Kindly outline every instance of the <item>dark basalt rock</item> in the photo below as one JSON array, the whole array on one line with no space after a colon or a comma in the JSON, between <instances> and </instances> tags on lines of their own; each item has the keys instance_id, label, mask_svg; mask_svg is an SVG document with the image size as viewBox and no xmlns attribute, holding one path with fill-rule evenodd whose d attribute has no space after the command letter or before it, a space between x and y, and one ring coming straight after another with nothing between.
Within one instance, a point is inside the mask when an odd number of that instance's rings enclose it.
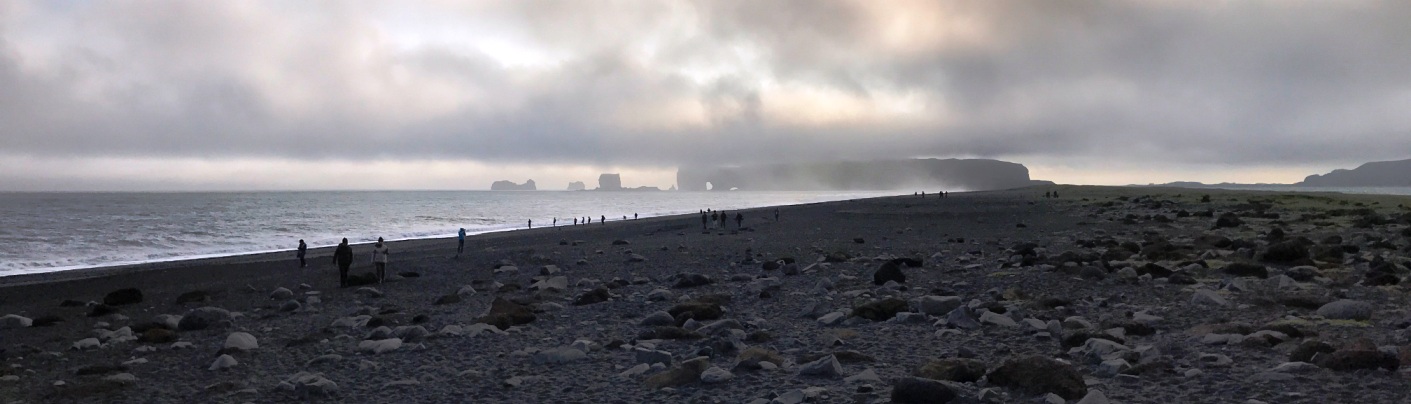
<instances>
[{"instance_id":1,"label":"dark basalt rock","mask_svg":"<svg viewBox=\"0 0 1411 404\"><path fill-rule=\"evenodd\" d=\"M931 361L921 366L913 375L931 379L965 383L977 381L985 375L987 368L984 362L976 359L954 358L946 358Z\"/></svg>"},{"instance_id":2,"label":"dark basalt rock","mask_svg":"<svg viewBox=\"0 0 1411 404\"><path fill-rule=\"evenodd\" d=\"M709 285L714 281L705 275L697 274L680 274L676 283L672 287L677 289L684 288L688 288Z\"/></svg>"},{"instance_id":3,"label":"dark basalt rock","mask_svg":"<svg viewBox=\"0 0 1411 404\"><path fill-rule=\"evenodd\" d=\"M1263 279L1268 278L1268 269L1263 265L1239 262L1235 262L1229 264L1223 268L1223 272L1235 276L1242 276L1257 277Z\"/></svg>"},{"instance_id":4,"label":"dark basalt rock","mask_svg":"<svg viewBox=\"0 0 1411 404\"><path fill-rule=\"evenodd\" d=\"M501 297L497 297L492 303L491 308L487 314L477 321L496 326L503 330L515 325L527 324L536 320L537 318L533 312L526 306L512 302Z\"/></svg>"},{"instance_id":5,"label":"dark basalt rock","mask_svg":"<svg viewBox=\"0 0 1411 404\"><path fill-rule=\"evenodd\" d=\"M120 306L141 303L143 300L142 292L138 289L134 288L122 288L109 293L103 298L103 304L114 306Z\"/></svg>"},{"instance_id":6,"label":"dark basalt rock","mask_svg":"<svg viewBox=\"0 0 1411 404\"><path fill-rule=\"evenodd\" d=\"M903 377L892 381L893 388L890 398L891 402L901 404L915 404L948 403L956 398L957 394L952 388L941 382L924 378L910 377Z\"/></svg>"},{"instance_id":7,"label":"dark basalt rock","mask_svg":"<svg viewBox=\"0 0 1411 404\"><path fill-rule=\"evenodd\" d=\"M901 272L900 264L895 261L889 261L882 264L878 270L873 275L873 281L875 285L882 285L890 281L894 281L898 283L906 283L906 276Z\"/></svg>"},{"instance_id":8,"label":"dark basalt rock","mask_svg":"<svg viewBox=\"0 0 1411 404\"><path fill-rule=\"evenodd\" d=\"M990 383L1015 389L1029 395L1037 395L1052 393L1069 400L1081 399L1087 392L1087 388L1082 376L1073 366L1053 359L1040 356L1029 356L1008 361L987 375Z\"/></svg>"},{"instance_id":9,"label":"dark basalt rock","mask_svg":"<svg viewBox=\"0 0 1411 404\"><path fill-rule=\"evenodd\" d=\"M573 301L573 305L580 306L604 302L610 299L611 295L607 288L604 287L600 287L584 293L579 296Z\"/></svg>"},{"instance_id":10,"label":"dark basalt rock","mask_svg":"<svg viewBox=\"0 0 1411 404\"><path fill-rule=\"evenodd\" d=\"M899 312L906 311L908 307L907 301L895 298L887 298L860 305L852 311L851 316L864 318L875 321L884 321L893 318Z\"/></svg>"}]
</instances>

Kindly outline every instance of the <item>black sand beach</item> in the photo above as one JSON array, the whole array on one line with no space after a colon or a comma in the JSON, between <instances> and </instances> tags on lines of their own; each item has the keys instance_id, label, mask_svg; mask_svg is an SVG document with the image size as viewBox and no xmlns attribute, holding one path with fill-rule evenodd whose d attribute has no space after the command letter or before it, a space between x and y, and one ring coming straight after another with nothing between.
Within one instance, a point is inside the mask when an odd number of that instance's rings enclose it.
<instances>
[{"instance_id":1,"label":"black sand beach","mask_svg":"<svg viewBox=\"0 0 1411 404\"><path fill-rule=\"evenodd\" d=\"M299 268L292 252L0 278L0 326L0 402L291 402L309 399L348 402L946 402L1036 402L1384 403L1411 401L1406 365L1411 364L1411 318L1407 288L1410 197L1178 189L1051 186L1006 191L880 198L782 207L776 223L771 208L743 210L744 228L702 230L696 215L484 234L468 238L466 255L455 258L455 239L392 242L389 273L404 274L381 284L339 289L330 249L310 250L308 268ZM372 272L368 245L355 246L355 275ZM879 268L904 274L905 283L873 284ZM104 297L120 288L140 289L140 303L130 296Z\"/></svg>"}]
</instances>

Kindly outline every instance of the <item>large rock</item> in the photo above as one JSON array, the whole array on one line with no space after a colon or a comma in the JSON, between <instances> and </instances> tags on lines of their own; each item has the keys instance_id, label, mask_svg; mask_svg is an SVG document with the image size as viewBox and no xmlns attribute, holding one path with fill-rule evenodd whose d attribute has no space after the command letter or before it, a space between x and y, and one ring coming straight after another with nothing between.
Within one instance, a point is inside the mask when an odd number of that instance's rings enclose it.
<instances>
[{"instance_id":1,"label":"large rock","mask_svg":"<svg viewBox=\"0 0 1411 404\"><path fill-rule=\"evenodd\" d=\"M271 300L282 300L289 299L293 297L293 291L284 287L280 287L271 292L270 297Z\"/></svg>"},{"instance_id":2,"label":"large rock","mask_svg":"<svg viewBox=\"0 0 1411 404\"><path fill-rule=\"evenodd\" d=\"M671 352L642 348L636 348L634 351L634 356L637 363L645 364L652 365L650 364L660 363L668 366L673 364Z\"/></svg>"},{"instance_id":3,"label":"large rock","mask_svg":"<svg viewBox=\"0 0 1411 404\"><path fill-rule=\"evenodd\" d=\"M906 283L906 278L901 269L901 263L895 260L883 263L873 275L873 281L875 285L883 285L890 281L901 283Z\"/></svg>"},{"instance_id":4,"label":"large rock","mask_svg":"<svg viewBox=\"0 0 1411 404\"><path fill-rule=\"evenodd\" d=\"M643 318L639 324L645 326L670 326L675 324L675 318L670 313L663 311L656 311Z\"/></svg>"},{"instance_id":5,"label":"large rock","mask_svg":"<svg viewBox=\"0 0 1411 404\"><path fill-rule=\"evenodd\" d=\"M712 384L721 383L733 379L734 375L730 372L724 369L717 367L710 367L701 374L701 382L708 384Z\"/></svg>"},{"instance_id":6,"label":"large rock","mask_svg":"<svg viewBox=\"0 0 1411 404\"><path fill-rule=\"evenodd\" d=\"M357 350L361 352L377 354L393 351L398 349L403 345L403 341L399 338L387 338L389 339L375 340L365 340L360 342Z\"/></svg>"},{"instance_id":7,"label":"large rock","mask_svg":"<svg viewBox=\"0 0 1411 404\"><path fill-rule=\"evenodd\" d=\"M826 377L836 377L841 376L843 371L842 366L835 355L829 355L814 361L799 366L799 375Z\"/></svg>"},{"instance_id":8,"label":"large rock","mask_svg":"<svg viewBox=\"0 0 1411 404\"><path fill-rule=\"evenodd\" d=\"M919 305L922 312L928 315L943 316L963 304L961 298L956 296L925 296L920 299Z\"/></svg>"},{"instance_id":9,"label":"large rock","mask_svg":"<svg viewBox=\"0 0 1411 404\"><path fill-rule=\"evenodd\" d=\"M228 349L250 350L257 349L259 346L256 337L248 333L242 332L232 332L226 339L223 348Z\"/></svg>"},{"instance_id":10,"label":"large rock","mask_svg":"<svg viewBox=\"0 0 1411 404\"><path fill-rule=\"evenodd\" d=\"M1343 299L1326 304L1319 308L1316 313L1321 316L1328 319L1347 320L1356 320L1365 321L1370 319L1374 311L1373 305L1367 302Z\"/></svg>"},{"instance_id":11,"label":"large rock","mask_svg":"<svg viewBox=\"0 0 1411 404\"><path fill-rule=\"evenodd\" d=\"M103 300L104 304L112 306L119 306L140 303L144 300L141 290L134 288L125 288L116 290L107 294Z\"/></svg>"},{"instance_id":12,"label":"large rock","mask_svg":"<svg viewBox=\"0 0 1411 404\"><path fill-rule=\"evenodd\" d=\"M656 389L668 387L675 387L685 385L699 381L702 375L711 365L709 358L705 357L698 357L684 362L678 366L654 375L648 378L645 383L649 388Z\"/></svg>"},{"instance_id":13,"label":"large rock","mask_svg":"<svg viewBox=\"0 0 1411 404\"><path fill-rule=\"evenodd\" d=\"M194 309L182 316L178 324L178 330L185 331L200 330L227 324L231 321L232 317L230 311L220 308L207 306Z\"/></svg>"},{"instance_id":14,"label":"large rock","mask_svg":"<svg viewBox=\"0 0 1411 404\"><path fill-rule=\"evenodd\" d=\"M741 352L737 358L737 367L747 369L759 369L762 367L761 362L768 362L772 364L776 367L783 365L785 361L783 357L777 353L758 347L750 347Z\"/></svg>"},{"instance_id":15,"label":"large rock","mask_svg":"<svg viewBox=\"0 0 1411 404\"><path fill-rule=\"evenodd\" d=\"M1382 369L1394 372L1400 368L1400 361L1395 353L1381 351L1369 340L1361 340L1328 355L1318 355L1317 364L1322 367L1337 371L1348 371Z\"/></svg>"},{"instance_id":16,"label":"large rock","mask_svg":"<svg viewBox=\"0 0 1411 404\"><path fill-rule=\"evenodd\" d=\"M208 369L209 370L221 370L230 368L238 365L238 361L232 356L227 354L223 354L216 359Z\"/></svg>"},{"instance_id":17,"label":"large rock","mask_svg":"<svg viewBox=\"0 0 1411 404\"><path fill-rule=\"evenodd\" d=\"M304 398L315 397L330 397L338 391L339 387L336 383L326 378L320 373L299 372L285 380L280 384L281 388L291 391Z\"/></svg>"},{"instance_id":18,"label":"large rock","mask_svg":"<svg viewBox=\"0 0 1411 404\"><path fill-rule=\"evenodd\" d=\"M1239 262L1234 262L1225 266L1222 271L1228 274L1239 277L1257 277L1263 279L1268 278L1268 270L1264 265Z\"/></svg>"},{"instance_id":19,"label":"large rock","mask_svg":"<svg viewBox=\"0 0 1411 404\"><path fill-rule=\"evenodd\" d=\"M536 320L537 318L533 312L526 306L512 302L502 297L498 297L492 302L490 310L477 321L498 327L503 330L511 327L517 325L527 324Z\"/></svg>"},{"instance_id":20,"label":"large rock","mask_svg":"<svg viewBox=\"0 0 1411 404\"><path fill-rule=\"evenodd\" d=\"M687 319L694 319L698 321L713 320L721 318L724 312L720 305L706 302L687 302L671 307L668 311L679 323L683 322Z\"/></svg>"},{"instance_id":21,"label":"large rock","mask_svg":"<svg viewBox=\"0 0 1411 404\"><path fill-rule=\"evenodd\" d=\"M984 376L987 370L985 363L981 360L961 358L945 358L928 362L919 368L913 375L925 378L964 383L977 381Z\"/></svg>"},{"instance_id":22,"label":"large rock","mask_svg":"<svg viewBox=\"0 0 1411 404\"><path fill-rule=\"evenodd\" d=\"M677 282L671 287L676 288L687 288L703 286L713 283L712 279L704 275L698 274L679 274Z\"/></svg>"},{"instance_id":23,"label":"large rock","mask_svg":"<svg viewBox=\"0 0 1411 404\"><path fill-rule=\"evenodd\" d=\"M955 391L944 383L934 380L912 377L903 377L893 381L893 388L890 398L892 403L905 404L916 404L947 403L955 399L957 395Z\"/></svg>"},{"instance_id":24,"label":"large rock","mask_svg":"<svg viewBox=\"0 0 1411 404\"><path fill-rule=\"evenodd\" d=\"M960 306L949 312L946 317L947 325L957 328L971 330L979 328L980 324L973 315L968 307Z\"/></svg>"},{"instance_id":25,"label":"large rock","mask_svg":"<svg viewBox=\"0 0 1411 404\"><path fill-rule=\"evenodd\" d=\"M1073 366L1050 358L1039 356L1030 356L1007 361L987 376L990 383L1015 389L1030 395L1053 393L1065 399L1078 399L1087 394L1087 388L1082 376Z\"/></svg>"},{"instance_id":26,"label":"large rock","mask_svg":"<svg viewBox=\"0 0 1411 404\"><path fill-rule=\"evenodd\" d=\"M908 307L907 301L895 298L886 298L866 303L857 307L852 311L851 316L864 318L875 321L884 321L893 318L899 312L906 311Z\"/></svg>"},{"instance_id":27,"label":"large rock","mask_svg":"<svg viewBox=\"0 0 1411 404\"><path fill-rule=\"evenodd\" d=\"M5 329L24 328L32 326L33 320L29 318L13 314L10 314L0 318L0 329Z\"/></svg>"},{"instance_id":28,"label":"large rock","mask_svg":"<svg viewBox=\"0 0 1411 404\"><path fill-rule=\"evenodd\" d=\"M611 294L607 288L603 287L599 287L584 293L579 296L573 301L573 305L579 306L605 302L611 298Z\"/></svg>"},{"instance_id":29,"label":"large rock","mask_svg":"<svg viewBox=\"0 0 1411 404\"><path fill-rule=\"evenodd\" d=\"M1191 300L1192 304L1201 305L1206 305L1224 307L1228 307L1230 303L1225 298L1214 291L1205 289L1200 289L1195 291Z\"/></svg>"},{"instance_id":30,"label":"large rock","mask_svg":"<svg viewBox=\"0 0 1411 404\"><path fill-rule=\"evenodd\" d=\"M533 359L536 364L557 364L564 363L586 359L587 357L586 353L582 350L570 347L559 347L538 352L534 354Z\"/></svg>"},{"instance_id":31,"label":"large rock","mask_svg":"<svg viewBox=\"0 0 1411 404\"><path fill-rule=\"evenodd\" d=\"M1280 263L1286 264L1304 261L1309 258L1309 250L1307 246L1297 241L1286 241L1270 245L1262 256L1262 260L1267 262Z\"/></svg>"}]
</instances>

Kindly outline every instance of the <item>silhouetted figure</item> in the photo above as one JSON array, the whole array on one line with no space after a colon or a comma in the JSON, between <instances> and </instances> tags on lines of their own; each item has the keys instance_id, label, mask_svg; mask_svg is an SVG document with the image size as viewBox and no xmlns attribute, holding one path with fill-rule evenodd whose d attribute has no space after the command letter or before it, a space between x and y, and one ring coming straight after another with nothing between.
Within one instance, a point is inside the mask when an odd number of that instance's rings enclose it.
<instances>
[{"instance_id":1,"label":"silhouetted figure","mask_svg":"<svg viewBox=\"0 0 1411 404\"><path fill-rule=\"evenodd\" d=\"M458 241L457 258L463 253L465 246L466 231L464 228L460 228L458 234Z\"/></svg>"},{"instance_id":2,"label":"silhouetted figure","mask_svg":"<svg viewBox=\"0 0 1411 404\"><path fill-rule=\"evenodd\" d=\"M349 269L353 261L353 249L349 246L347 238L343 238L341 242L335 250L333 257L333 261L338 266L340 278L340 287L348 287L347 281Z\"/></svg>"},{"instance_id":3,"label":"silhouetted figure","mask_svg":"<svg viewBox=\"0 0 1411 404\"><path fill-rule=\"evenodd\" d=\"M925 191L921 191L920 194L921 198L924 199L926 195Z\"/></svg>"},{"instance_id":4,"label":"silhouetted figure","mask_svg":"<svg viewBox=\"0 0 1411 404\"><path fill-rule=\"evenodd\" d=\"M633 220L637 220L638 218L638 214L636 213L634 213L633 218Z\"/></svg>"},{"instance_id":5,"label":"silhouetted figure","mask_svg":"<svg viewBox=\"0 0 1411 404\"><path fill-rule=\"evenodd\" d=\"M298 243L297 254L296 254L299 261L300 268L304 268L307 266L305 258L307 250L307 246L304 240L300 239Z\"/></svg>"},{"instance_id":6,"label":"silhouetted figure","mask_svg":"<svg viewBox=\"0 0 1411 404\"><path fill-rule=\"evenodd\" d=\"M1055 199L1059 197L1057 191L1053 191L1053 198L1055 198Z\"/></svg>"},{"instance_id":7,"label":"silhouetted figure","mask_svg":"<svg viewBox=\"0 0 1411 404\"><path fill-rule=\"evenodd\" d=\"M702 211L701 216L702 229L705 230L707 229L708 221L708 217L704 211Z\"/></svg>"},{"instance_id":8,"label":"silhouetted figure","mask_svg":"<svg viewBox=\"0 0 1411 404\"><path fill-rule=\"evenodd\" d=\"M577 224L578 226L579 218L575 217L574 219L574 223L572 223L576 226Z\"/></svg>"},{"instance_id":9,"label":"silhouetted figure","mask_svg":"<svg viewBox=\"0 0 1411 404\"><path fill-rule=\"evenodd\" d=\"M720 229L724 229L727 228L728 223L728 219L729 217L727 212L725 211L721 211L720 221L719 225Z\"/></svg>"},{"instance_id":10,"label":"silhouetted figure","mask_svg":"<svg viewBox=\"0 0 1411 404\"><path fill-rule=\"evenodd\" d=\"M587 224L591 224L591 217L586 217L585 220L586 220L585 223Z\"/></svg>"},{"instance_id":11,"label":"silhouetted figure","mask_svg":"<svg viewBox=\"0 0 1411 404\"><path fill-rule=\"evenodd\" d=\"M379 237L376 244L373 247L372 260L376 267L376 274L379 284L385 282L386 272L386 267L388 260L389 251L387 246L384 242L383 238Z\"/></svg>"},{"instance_id":12,"label":"silhouetted figure","mask_svg":"<svg viewBox=\"0 0 1411 404\"><path fill-rule=\"evenodd\" d=\"M1047 191L1046 191L1043 197L1047 199L1047 198L1051 198L1051 192Z\"/></svg>"},{"instance_id":13,"label":"silhouetted figure","mask_svg":"<svg viewBox=\"0 0 1411 404\"><path fill-rule=\"evenodd\" d=\"M552 227L556 227L557 218L555 217L554 216L552 223Z\"/></svg>"},{"instance_id":14,"label":"silhouetted figure","mask_svg":"<svg viewBox=\"0 0 1411 404\"><path fill-rule=\"evenodd\" d=\"M742 213L737 213L735 217L735 221L737 222L737 229L741 228L742 226L743 217Z\"/></svg>"},{"instance_id":15,"label":"silhouetted figure","mask_svg":"<svg viewBox=\"0 0 1411 404\"><path fill-rule=\"evenodd\" d=\"M713 212L711 215L711 227L715 227L718 225L719 217L719 212Z\"/></svg>"},{"instance_id":16,"label":"silhouetted figure","mask_svg":"<svg viewBox=\"0 0 1411 404\"><path fill-rule=\"evenodd\" d=\"M774 213L774 217L777 223L780 219L780 210L777 208L776 208L773 213Z\"/></svg>"},{"instance_id":17,"label":"silhouetted figure","mask_svg":"<svg viewBox=\"0 0 1411 404\"><path fill-rule=\"evenodd\" d=\"M604 214L603 216L600 216L600 224L605 224L606 219Z\"/></svg>"},{"instance_id":18,"label":"silhouetted figure","mask_svg":"<svg viewBox=\"0 0 1411 404\"><path fill-rule=\"evenodd\" d=\"M532 219L529 219L528 222L527 227L530 229L532 229Z\"/></svg>"}]
</instances>

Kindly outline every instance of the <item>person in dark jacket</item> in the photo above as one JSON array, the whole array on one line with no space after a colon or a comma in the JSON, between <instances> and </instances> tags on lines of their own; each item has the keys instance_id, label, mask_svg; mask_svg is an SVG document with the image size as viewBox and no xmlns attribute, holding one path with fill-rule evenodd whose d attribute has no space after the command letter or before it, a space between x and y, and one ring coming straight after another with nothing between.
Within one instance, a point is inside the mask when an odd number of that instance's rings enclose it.
<instances>
[{"instance_id":1,"label":"person in dark jacket","mask_svg":"<svg viewBox=\"0 0 1411 404\"><path fill-rule=\"evenodd\" d=\"M299 261L300 268L304 268L307 267L306 260L307 245L303 239L300 239L298 243L297 252L297 257Z\"/></svg>"},{"instance_id":2,"label":"person in dark jacket","mask_svg":"<svg viewBox=\"0 0 1411 404\"><path fill-rule=\"evenodd\" d=\"M335 250L333 257L333 261L338 265L340 276L340 287L348 287L348 275L349 269L353 261L353 252L346 238L343 238L342 241Z\"/></svg>"},{"instance_id":3,"label":"person in dark jacket","mask_svg":"<svg viewBox=\"0 0 1411 404\"><path fill-rule=\"evenodd\" d=\"M735 221L737 222L737 229L741 228L742 226L743 217L742 213L737 213L735 217Z\"/></svg>"}]
</instances>

